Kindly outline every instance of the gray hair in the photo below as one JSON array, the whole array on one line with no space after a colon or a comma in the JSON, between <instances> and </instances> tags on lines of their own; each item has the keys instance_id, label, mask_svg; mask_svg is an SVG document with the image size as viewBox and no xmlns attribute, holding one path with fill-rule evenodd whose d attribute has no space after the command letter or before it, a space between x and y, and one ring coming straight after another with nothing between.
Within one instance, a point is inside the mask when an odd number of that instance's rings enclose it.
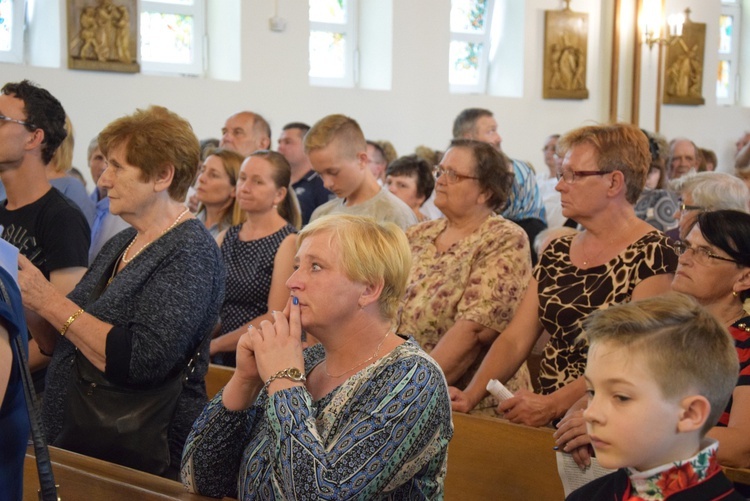
<instances>
[{"instance_id":1,"label":"gray hair","mask_svg":"<svg viewBox=\"0 0 750 501\"><path fill-rule=\"evenodd\" d=\"M90 160L93 154L98 147L99 149L98 134L97 136L93 138L90 142L88 146L87 155L87 160L91 161Z\"/></svg>"},{"instance_id":2,"label":"gray hair","mask_svg":"<svg viewBox=\"0 0 750 501\"><path fill-rule=\"evenodd\" d=\"M694 204L704 207L709 210L737 210L748 213L748 204L750 200L750 191L743 181L732 175L721 172L696 172L671 181L669 185L671 190L678 193L691 195Z\"/></svg>"},{"instance_id":3,"label":"gray hair","mask_svg":"<svg viewBox=\"0 0 750 501\"><path fill-rule=\"evenodd\" d=\"M453 126L453 139L469 138L469 136L473 131L479 119L486 116L493 117L493 113L489 110L481 108L466 108L455 118Z\"/></svg>"}]
</instances>

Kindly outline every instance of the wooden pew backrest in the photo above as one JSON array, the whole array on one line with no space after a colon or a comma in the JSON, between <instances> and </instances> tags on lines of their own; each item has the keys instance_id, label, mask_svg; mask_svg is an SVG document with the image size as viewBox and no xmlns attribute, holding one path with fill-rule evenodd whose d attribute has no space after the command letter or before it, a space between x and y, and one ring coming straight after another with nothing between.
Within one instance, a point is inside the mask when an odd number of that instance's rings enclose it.
<instances>
[{"instance_id":1,"label":"wooden pew backrest","mask_svg":"<svg viewBox=\"0 0 750 501\"><path fill-rule=\"evenodd\" d=\"M562 484L558 475L552 430L547 428L533 428L513 424L499 419L458 413L453 413L454 435L448 450L448 467L445 485L445 497L447 501L459 500L463 501L480 500L531 500L552 501L564 499Z\"/></svg>"},{"instance_id":2,"label":"wooden pew backrest","mask_svg":"<svg viewBox=\"0 0 750 501\"><path fill-rule=\"evenodd\" d=\"M214 499L187 492L181 483L156 476L104 461L53 447L49 447L55 481L59 485L58 495L62 500L151 501L177 500L194 501L207 501ZM39 484L33 447L29 447L25 458L24 469L24 501L38 501Z\"/></svg>"},{"instance_id":3,"label":"wooden pew backrest","mask_svg":"<svg viewBox=\"0 0 750 501\"><path fill-rule=\"evenodd\" d=\"M234 368L222 366L214 364L210 364L205 379L207 394L210 401L228 382L234 373Z\"/></svg>"}]
</instances>

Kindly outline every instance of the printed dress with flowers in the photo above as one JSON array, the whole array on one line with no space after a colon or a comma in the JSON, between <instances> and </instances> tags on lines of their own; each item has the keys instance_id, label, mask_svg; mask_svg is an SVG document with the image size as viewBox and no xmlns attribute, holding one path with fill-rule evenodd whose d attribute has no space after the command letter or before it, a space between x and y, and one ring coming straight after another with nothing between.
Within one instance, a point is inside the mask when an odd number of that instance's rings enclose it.
<instances>
[{"instance_id":1,"label":"printed dress with flowers","mask_svg":"<svg viewBox=\"0 0 750 501\"><path fill-rule=\"evenodd\" d=\"M453 433L447 385L439 367L413 340L409 340L375 363L360 371L323 398L315 402L304 386L276 391L270 398L263 390L254 405L245 411L231 412L222 405L222 391L208 404L194 424L185 446L182 463L182 480L190 491L214 497L231 496L241 500L312 499L341 500L442 499L447 460L447 447ZM318 344L304 351L306 374L322 362L325 356L322 345Z\"/></svg>"},{"instance_id":2,"label":"printed dress with flowers","mask_svg":"<svg viewBox=\"0 0 750 501\"><path fill-rule=\"evenodd\" d=\"M512 318L530 280L530 255L527 236L519 226L497 215L492 215L472 234L457 242L444 252L437 251L435 241L446 228L447 220L443 218L413 226L407 232L413 258L413 263L407 288L398 315L398 332L412 334L428 354L452 326L459 320L469 320L501 333ZM512 393L522 388L533 390L528 370L525 362L506 385ZM484 347L464 374L454 385L460 388L466 387L489 349L489 345ZM493 415L497 402L490 396L481 401L473 412Z\"/></svg>"},{"instance_id":3,"label":"printed dress with flowers","mask_svg":"<svg viewBox=\"0 0 750 501\"><path fill-rule=\"evenodd\" d=\"M703 448L694 456L688 459L660 466L644 472L639 472L631 468L624 468L595 480L571 493L566 500L571 501L611 500L616 501L707 501L711 500L734 501L746 499L736 492L732 484L723 473L716 457L718 442L711 439L706 439Z\"/></svg>"}]
</instances>

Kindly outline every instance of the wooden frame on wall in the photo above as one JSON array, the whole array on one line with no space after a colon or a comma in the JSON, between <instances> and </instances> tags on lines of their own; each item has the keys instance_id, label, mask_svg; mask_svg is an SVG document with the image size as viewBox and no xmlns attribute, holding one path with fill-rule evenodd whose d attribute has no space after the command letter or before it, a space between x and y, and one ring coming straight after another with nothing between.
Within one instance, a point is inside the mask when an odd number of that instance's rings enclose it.
<instances>
[{"instance_id":1,"label":"wooden frame on wall","mask_svg":"<svg viewBox=\"0 0 750 501\"><path fill-rule=\"evenodd\" d=\"M702 94L706 30L706 24L692 22L689 18L689 9L687 9L681 36L677 36L670 39L667 48L664 70L664 82L663 104L698 105L706 104Z\"/></svg>"},{"instance_id":2,"label":"wooden frame on wall","mask_svg":"<svg viewBox=\"0 0 750 501\"><path fill-rule=\"evenodd\" d=\"M67 0L67 13L68 67L72 69L134 73L141 71L138 61L138 4L137 0L121 0L115 3L111 0Z\"/></svg>"},{"instance_id":3,"label":"wooden frame on wall","mask_svg":"<svg viewBox=\"0 0 750 501\"><path fill-rule=\"evenodd\" d=\"M545 16L543 78L543 99L587 99L589 95L586 85L588 26L588 14L584 13L573 12L569 6L569 1L565 1L565 6L562 10L552 11L545 11Z\"/></svg>"}]
</instances>

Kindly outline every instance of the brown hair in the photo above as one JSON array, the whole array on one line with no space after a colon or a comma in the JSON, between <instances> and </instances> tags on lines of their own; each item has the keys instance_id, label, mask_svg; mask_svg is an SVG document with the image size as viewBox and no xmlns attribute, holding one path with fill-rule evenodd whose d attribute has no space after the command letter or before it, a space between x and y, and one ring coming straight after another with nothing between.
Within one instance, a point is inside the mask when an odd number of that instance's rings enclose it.
<instances>
[{"instance_id":1,"label":"brown hair","mask_svg":"<svg viewBox=\"0 0 750 501\"><path fill-rule=\"evenodd\" d=\"M231 186L236 188L237 181L242 163L245 157L234 151L222 148L215 148L206 158L214 156L220 159L223 167L229 178ZM246 213L242 211L235 197L230 208L225 209L221 216L220 229L241 224L246 220ZM201 213L205 208L202 203L199 206L197 213Z\"/></svg>"},{"instance_id":2,"label":"brown hair","mask_svg":"<svg viewBox=\"0 0 750 501\"><path fill-rule=\"evenodd\" d=\"M486 203L488 207L496 212L503 211L509 199L514 175L511 173L509 159L503 154L491 145L487 143L470 139L453 139L449 148L462 148L470 151L475 162L474 173L481 188L491 194Z\"/></svg>"},{"instance_id":3,"label":"brown hair","mask_svg":"<svg viewBox=\"0 0 750 501\"><path fill-rule=\"evenodd\" d=\"M249 155L249 157L257 157L262 158L270 163L273 167L272 178L277 188L286 187L286 194L283 201L278 205L277 210L279 214L290 224L300 230L302 223L300 208L294 190L290 185L291 177L291 166L283 155L277 152L268 150L258 150Z\"/></svg>"},{"instance_id":4,"label":"brown hair","mask_svg":"<svg viewBox=\"0 0 750 501\"><path fill-rule=\"evenodd\" d=\"M567 151L576 146L587 144L591 145L597 153L597 162L599 169L609 172L618 171L622 172L626 185L626 199L630 204L635 204L643 190L651 161L648 137L638 128L632 124L616 123L618 124L589 126L579 128L569 132L562 136L557 145L558 153L561 157L565 155Z\"/></svg>"},{"instance_id":5,"label":"brown hair","mask_svg":"<svg viewBox=\"0 0 750 501\"><path fill-rule=\"evenodd\" d=\"M169 196L175 201L183 201L189 188L196 176L200 159L200 144L188 121L166 108L159 106L151 106L145 110L139 109L133 114L119 118L109 124L99 135L99 144L102 152L106 157L112 149L125 145L127 163L141 169L143 180L149 181L158 175L159 171L170 165L175 168L172 182L168 189Z\"/></svg>"}]
</instances>

